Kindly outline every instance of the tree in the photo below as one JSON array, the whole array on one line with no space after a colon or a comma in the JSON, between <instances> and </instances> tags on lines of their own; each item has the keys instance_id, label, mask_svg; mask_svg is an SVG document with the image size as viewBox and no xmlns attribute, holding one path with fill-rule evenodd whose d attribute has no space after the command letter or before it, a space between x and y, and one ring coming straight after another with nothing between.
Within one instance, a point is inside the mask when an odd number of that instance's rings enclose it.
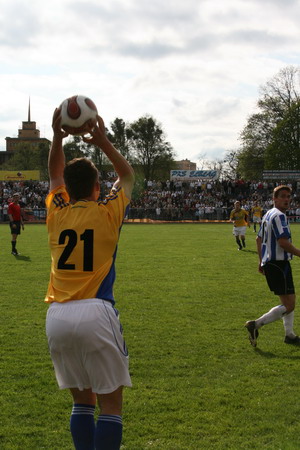
<instances>
[{"instance_id":1,"label":"tree","mask_svg":"<svg viewBox=\"0 0 300 450\"><path fill-rule=\"evenodd\" d=\"M47 165L49 149L49 145L44 143L40 144L37 146L32 144L28 142L29 143L19 143L16 147L13 154L9 160L1 166L2 169L11 170L40 170L40 175L42 180L46 180L48 176L47 173Z\"/></svg>"},{"instance_id":2,"label":"tree","mask_svg":"<svg viewBox=\"0 0 300 450\"><path fill-rule=\"evenodd\" d=\"M238 162L237 155L238 151L236 150L228 150L220 166L220 178L225 179L234 180L238 178L239 178L238 173Z\"/></svg>"},{"instance_id":3,"label":"tree","mask_svg":"<svg viewBox=\"0 0 300 450\"><path fill-rule=\"evenodd\" d=\"M83 152L83 156L85 156L89 158L95 165L98 170L101 174L103 176L104 169L108 167L112 167L110 162L106 156L100 148L94 145L88 144L85 143L85 147L81 147L81 151Z\"/></svg>"},{"instance_id":4,"label":"tree","mask_svg":"<svg viewBox=\"0 0 300 450\"><path fill-rule=\"evenodd\" d=\"M130 142L134 160L141 169L145 179L148 180L153 179L151 180L157 179L163 176L169 178L169 173L174 164L173 150L169 142L166 141L164 132L155 119L150 116L145 116L130 124Z\"/></svg>"},{"instance_id":5,"label":"tree","mask_svg":"<svg viewBox=\"0 0 300 450\"><path fill-rule=\"evenodd\" d=\"M130 138L132 137L132 133L129 125L125 123L124 119L117 118L110 124L112 132L107 133L109 139L125 158L129 161L131 160L130 149Z\"/></svg>"},{"instance_id":6,"label":"tree","mask_svg":"<svg viewBox=\"0 0 300 450\"><path fill-rule=\"evenodd\" d=\"M37 155L36 148L29 144L20 143L16 147L13 154L10 158L6 163L2 165L2 168L10 170L30 170L37 169Z\"/></svg>"},{"instance_id":7,"label":"tree","mask_svg":"<svg viewBox=\"0 0 300 450\"><path fill-rule=\"evenodd\" d=\"M285 116L286 112L292 108L293 104L299 102L299 80L300 82L299 76L300 74L299 67L289 66L282 69L263 86L260 89L262 97L258 102L259 109L269 113L275 120L277 122Z\"/></svg>"},{"instance_id":8,"label":"tree","mask_svg":"<svg viewBox=\"0 0 300 450\"><path fill-rule=\"evenodd\" d=\"M65 143L63 147L66 160L66 163L74 158L79 158L84 156L85 144L82 140L80 136L70 136L68 141Z\"/></svg>"},{"instance_id":9,"label":"tree","mask_svg":"<svg viewBox=\"0 0 300 450\"><path fill-rule=\"evenodd\" d=\"M237 156L238 162L238 169L242 177L249 179L261 179L263 170L266 169L272 169L279 166L285 169L289 167L297 165L299 159L294 155L300 151L299 144L294 136L298 126L299 118L296 111L300 100L300 87L299 83L300 79L300 71L299 67L288 66L280 71L263 86L260 89L260 97L257 103L259 112L251 115L241 133L240 138L242 144ZM286 154L279 149L287 149L292 145L293 149L293 164L285 158ZM296 169L300 169L299 165Z\"/></svg>"},{"instance_id":10,"label":"tree","mask_svg":"<svg viewBox=\"0 0 300 450\"><path fill-rule=\"evenodd\" d=\"M48 157L49 153L50 143L46 144L47 143L43 143L39 145L38 156L39 162L40 174L41 180L48 180Z\"/></svg>"},{"instance_id":11,"label":"tree","mask_svg":"<svg viewBox=\"0 0 300 450\"><path fill-rule=\"evenodd\" d=\"M273 138L265 153L265 169L282 170L300 170L300 101L294 104L290 107L282 121L279 122L273 132Z\"/></svg>"},{"instance_id":12,"label":"tree","mask_svg":"<svg viewBox=\"0 0 300 450\"><path fill-rule=\"evenodd\" d=\"M102 175L105 167L112 166L108 159L101 149L94 145L84 142L80 136L72 135L64 146L64 151L66 159L66 162L74 158L87 157L92 160L98 170Z\"/></svg>"}]
</instances>

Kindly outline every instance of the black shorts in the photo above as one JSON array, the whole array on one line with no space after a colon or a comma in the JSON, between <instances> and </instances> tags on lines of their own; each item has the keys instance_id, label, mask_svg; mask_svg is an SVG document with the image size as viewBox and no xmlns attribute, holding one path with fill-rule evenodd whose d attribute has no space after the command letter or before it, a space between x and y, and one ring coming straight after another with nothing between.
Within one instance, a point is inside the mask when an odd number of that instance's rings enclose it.
<instances>
[{"instance_id":1,"label":"black shorts","mask_svg":"<svg viewBox=\"0 0 300 450\"><path fill-rule=\"evenodd\" d=\"M10 224L11 234L18 235L21 233L21 222L19 221L12 221L14 222L10 222Z\"/></svg>"},{"instance_id":2,"label":"black shorts","mask_svg":"<svg viewBox=\"0 0 300 450\"><path fill-rule=\"evenodd\" d=\"M274 260L266 263L263 267L267 282L270 289L276 295L285 295L294 294L295 292L292 273L291 266L289 261L278 261Z\"/></svg>"}]
</instances>

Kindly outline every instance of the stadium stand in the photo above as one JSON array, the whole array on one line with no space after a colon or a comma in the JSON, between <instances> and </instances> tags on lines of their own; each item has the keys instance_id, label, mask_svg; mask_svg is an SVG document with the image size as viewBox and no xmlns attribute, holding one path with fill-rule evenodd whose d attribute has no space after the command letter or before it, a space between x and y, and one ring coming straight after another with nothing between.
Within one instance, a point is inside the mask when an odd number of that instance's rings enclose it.
<instances>
[{"instance_id":1,"label":"stadium stand","mask_svg":"<svg viewBox=\"0 0 300 450\"><path fill-rule=\"evenodd\" d=\"M227 221L235 200L241 201L243 208L250 210L256 200L265 212L272 206L271 194L275 186L282 182L249 182L241 180L206 181L200 180L194 182L148 180L144 184L144 189L140 196L132 200L130 209L126 219L131 222L156 221ZM48 182L27 181L17 182L0 182L0 222L8 221L7 209L13 192L20 192L20 201L24 215L24 219L28 222L44 222L46 217L45 208L45 200L49 187ZM290 219L299 222L300 212L300 182L289 183L293 190L293 199L289 213ZM102 198L108 193L112 185L113 180L103 180L101 184Z\"/></svg>"}]
</instances>

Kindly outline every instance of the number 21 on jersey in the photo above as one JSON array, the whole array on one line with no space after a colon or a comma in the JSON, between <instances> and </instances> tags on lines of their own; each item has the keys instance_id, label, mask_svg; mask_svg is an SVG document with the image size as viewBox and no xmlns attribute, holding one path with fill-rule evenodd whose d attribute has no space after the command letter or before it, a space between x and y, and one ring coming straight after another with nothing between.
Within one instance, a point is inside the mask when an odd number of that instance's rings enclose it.
<instances>
[{"instance_id":1,"label":"number 21 on jersey","mask_svg":"<svg viewBox=\"0 0 300 450\"><path fill-rule=\"evenodd\" d=\"M78 242L78 236L75 230L71 229L66 229L60 233L59 240L59 245L65 244L67 238L68 240L67 244L62 253L58 261L57 268L63 270L76 270L75 264L66 263L67 261L74 250ZM86 229L83 233L79 235L79 240L83 242L83 271L93 271L93 253L94 231L93 229Z\"/></svg>"}]
</instances>

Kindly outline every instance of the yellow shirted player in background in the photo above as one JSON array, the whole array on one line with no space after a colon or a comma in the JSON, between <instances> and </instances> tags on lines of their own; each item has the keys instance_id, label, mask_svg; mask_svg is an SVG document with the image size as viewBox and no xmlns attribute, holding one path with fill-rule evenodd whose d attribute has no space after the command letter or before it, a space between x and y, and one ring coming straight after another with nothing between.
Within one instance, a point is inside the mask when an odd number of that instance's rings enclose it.
<instances>
[{"instance_id":1,"label":"yellow shirted player in background","mask_svg":"<svg viewBox=\"0 0 300 450\"><path fill-rule=\"evenodd\" d=\"M230 216L230 221L234 224L233 233L234 237L235 235L236 242L238 245L238 250L242 250L243 246L245 249L246 245L245 241L246 227L249 226L250 228L249 220L249 216L247 211L241 208L241 205L239 201L234 202L234 209L231 211Z\"/></svg>"},{"instance_id":2,"label":"yellow shirted player in background","mask_svg":"<svg viewBox=\"0 0 300 450\"><path fill-rule=\"evenodd\" d=\"M254 232L256 232L256 225L257 223L260 224L262 219L263 211L261 207L259 206L257 202L255 202L251 210L252 220L252 221L254 225Z\"/></svg>"},{"instance_id":3,"label":"yellow shirted player in background","mask_svg":"<svg viewBox=\"0 0 300 450\"><path fill-rule=\"evenodd\" d=\"M96 126L89 124L90 137L83 137L83 141L101 148L113 165L118 177L109 195L102 201L98 201L100 190L98 170L88 158L76 158L66 164L62 143L67 134L61 128L60 109L55 109L52 126L54 133L48 163L50 182L50 192L46 200L47 212L47 224L52 263L49 284L45 301L50 305L47 313L46 328L50 352L58 384L61 389L69 388L73 398L73 407L70 422L70 428L75 448L112 449L120 449L122 434L122 394L123 386L132 386L128 368L128 354L122 333L117 311L114 307L113 285L115 278L115 261L119 235L126 209L129 204L134 181L134 171L126 160L114 147L106 136L103 120L98 116ZM94 419L96 400L101 411L95 426Z\"/></svg>"}]
</instances>

